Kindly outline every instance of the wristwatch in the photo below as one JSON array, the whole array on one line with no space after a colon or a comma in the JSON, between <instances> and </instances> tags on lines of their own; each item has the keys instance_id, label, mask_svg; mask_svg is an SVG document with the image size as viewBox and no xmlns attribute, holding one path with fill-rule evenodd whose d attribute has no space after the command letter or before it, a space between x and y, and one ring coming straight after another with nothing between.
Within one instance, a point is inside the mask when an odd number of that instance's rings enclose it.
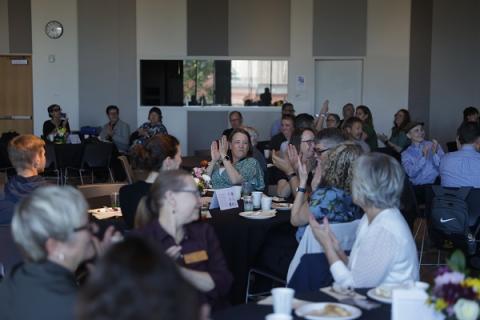
<instances>
[{"instance_id":1,"label":"wristwatch","mask_svg":"<svg viewBox=\"0 0 480 320\"><path fill-rule=\"evenodd\" d=\"M306 188L302 187L297 187L296 190L297 194L299 192L306 193Z\"/></svg>"},{"instance_id":2,"label":"wristwatch","mask_svg":"<svg viewBox=\"0 0 480 320\"><path fill-rule=\"evenodd\" d=\"M223 158L223 160L231 161L229 160L231 160L229 156L227 155L226 154Z\"/></svg>"}]
</instances>

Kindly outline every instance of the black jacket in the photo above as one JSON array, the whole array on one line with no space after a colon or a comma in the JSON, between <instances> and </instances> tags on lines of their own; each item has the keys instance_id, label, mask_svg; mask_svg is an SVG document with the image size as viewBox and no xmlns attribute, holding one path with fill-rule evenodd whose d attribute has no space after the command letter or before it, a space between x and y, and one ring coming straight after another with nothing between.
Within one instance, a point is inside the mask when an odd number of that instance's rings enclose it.
<instances>
[{"instance_id":1,"label":"black jacket","mask_svg":"<svg viewBox=\"0 0 480 320\"><path fill-rule=\"evenodd\" d=\"M77 287L73 273L61 266L47 261L39 263L27 263L19 265L0 283L0 319L5 320L15 319L30 320L46 319L53 320L65 320L74 319L74 307L77 291Z\"/></svg>"}]
</instances>

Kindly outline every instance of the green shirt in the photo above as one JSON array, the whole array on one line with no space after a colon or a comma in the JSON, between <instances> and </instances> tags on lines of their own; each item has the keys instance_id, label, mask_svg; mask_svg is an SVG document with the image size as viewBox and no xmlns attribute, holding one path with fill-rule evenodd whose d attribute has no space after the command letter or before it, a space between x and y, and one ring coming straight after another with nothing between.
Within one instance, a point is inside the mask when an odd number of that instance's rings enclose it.
<instances>
[{"instance_id":1,"label":"green shirt","mask_svg":"<svg viewBox=\"0 0 480 320\"><path fill-rule=\"evenodd\" d=\"M237 162L233 165L242 177L244 182L249 182L252 186L254 190L264 191L263 190L265 186L264 181L263 172L258 162L253 157L249 157ZM212 185L214 189L219 189L231 187L233 186L226 170L220 170L220 166L216 164L213 171L212 176Z\"/></svg>"}]
</instances>

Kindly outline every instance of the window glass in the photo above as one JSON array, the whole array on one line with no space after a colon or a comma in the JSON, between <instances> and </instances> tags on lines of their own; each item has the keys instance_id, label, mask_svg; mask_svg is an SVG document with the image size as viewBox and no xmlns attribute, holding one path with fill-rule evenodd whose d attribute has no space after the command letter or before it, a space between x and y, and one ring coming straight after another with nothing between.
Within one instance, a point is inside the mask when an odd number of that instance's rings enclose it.
<instances>
[{"instance_id":1,"label":"window glass","mask_svg":"<svg viewBox=\"0 0 480 320\"><path fill-rule=\"evenodd\" d=\"M215 73L214 60L185 60L184 63L183 77L184 89L184 96L190 105L202 105L213 104L214 100L215 83L214 82Z\"/></svg>"}]
</instances>

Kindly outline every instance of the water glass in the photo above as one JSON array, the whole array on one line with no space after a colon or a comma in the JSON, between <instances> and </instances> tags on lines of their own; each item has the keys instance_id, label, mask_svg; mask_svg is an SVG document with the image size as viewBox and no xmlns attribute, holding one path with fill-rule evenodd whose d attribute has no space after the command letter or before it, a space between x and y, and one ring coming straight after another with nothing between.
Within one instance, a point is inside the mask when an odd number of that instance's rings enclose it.
<instances>
[{"instance_id":1,"label":"water glass","mask_svg":"<svg viewBox=\"0 0 480 320\"><path fill-rule=\"evenodd\" d=\"M111 206L112 208L116 208L119 207L119 194L118 192L114 192L110 194Z\"/></svg>"},{"instance_id":2,"label":"water glass","mask_svg":"<svg viewBox=\"0 0 480 320\"><path fill-rule=\"evenodd\" d=\"M243 197L244 211L253 211L254 206L253 205L253 201L252 196L245 196Z\"/></svg>"},{"instance_id":3,"label":"water glass","mask_svg":"<svg viewBox=\"0 0 480 320\"><path fill-rule=\"evenodd\" d=\"M252 185L247 181L242 183L242 196L249 196L251 194L252 190Z\"/></svg>"},{"instance_id":4,"label":"water glass","mask_svg":"<svg viewBox=\"0 0 480 320\"><path fill-rule=\"evenodd\" d=\"M283 314L290 315L292 310L292 303L295 291L290 288L275 288L271 290L273 301L273 309L275 314Z\"/></svg>"},{"instance_id":5,"label":"water glass","mask_svg":"<svg viewBox=\"0 0 480 320\"><path fill-rule=\"evenodd\" d=\"M263 192L258 191L254 191L253 193L252 191L253 203L254 208L260 208L261 206L261 201L263 194Z\"/></svg>"}]
</instances>

